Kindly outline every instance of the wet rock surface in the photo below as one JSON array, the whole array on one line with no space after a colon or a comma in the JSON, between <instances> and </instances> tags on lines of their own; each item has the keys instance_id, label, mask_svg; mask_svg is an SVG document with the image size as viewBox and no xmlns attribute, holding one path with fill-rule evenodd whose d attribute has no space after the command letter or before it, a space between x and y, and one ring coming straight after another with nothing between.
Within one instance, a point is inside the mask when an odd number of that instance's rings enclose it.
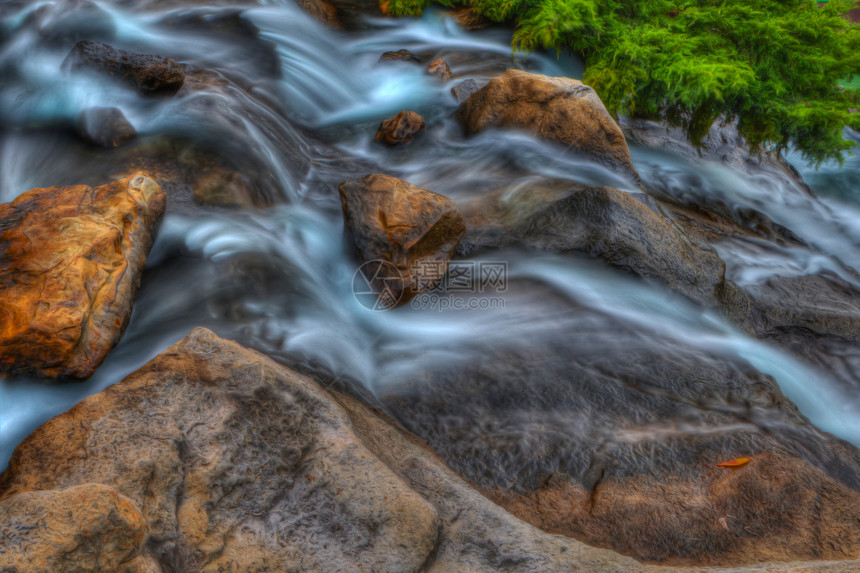
<instances>
[{"instance_id":1,"label":"wet rock surface","mask_svg":"<svg viewBox=\"0 0 860 573\"><path fill-rule=\"evenodd\" d=\"M101 526L98 551L125 563L127 569L103 566L102 571L356 571L440 571L568 571L577 569L647 571L632 559L543 532L515 518L477 493L445 467L424 444L349 397L327 393L311 380L199 328L137 372L43 425L19 446L3 478L4 489L0 497L4 532L11 531L37 507L58 499L72 501L83 522L104 523L103 515L121 517ZM50 538L30 533L27 545L0 538L0 551L32 559L59 551L52 543L63 534L55 531Z\"/></svg>"},{"instance_id":2,"label":"wet rock surface","mask_svg":"<svg viewBox=\"0 0 860 573\"><path fill-rule=\"evenodd\" d=\"M526 335L516 346L484 337L474 344L485 351L483 359L433 366L379 397L400 423L428 442L452 468L510 511L549 532L565 534L648 561L677 564L741 565L770 560L853 559L860 555L857 494L860 489L860 456L854 447L815 430L781 393L774 381L742 361L727 359L716 346L712 351L674 346L670 352L655 353L642 339L655 334L628 329L601 315L553 306L558 321L570 316L573 324ZM748 456L754 461L735 471L714 464Z\"/></svg>"},{"instance_id":3,"label":"wet rock surface","mask_svg":"<svg viewBox=\"0 0 860 573\"><path fill-rule=\"evenodd\" d=\"M748 464L737 469L702 466L701 475L692 480L658 479L650 476L605 479L588 492L571 480L558 475L551 476L540 489L524 495L502 490L489 490L487 496L527 521L547 531L577 537L597 546L610 547L639 559L679 565L702 564L734 564L759 561L836 560L857 558L860 547L860 528L856 527L860 493L845 487L819 470L791 456L767 452L752 458Z\"/></svg>"},{"instance_id":4,"label":"wet rock surface","mask_svg":"<svg viewBox=\"0 0 860 573\"><path fill-rule=\"evenodd\" d=\"M424 120L418 113L411 111L401 111L397 115L382 122L375 136L375 140L390 146L410 143L414 137L424 130L425 124Z\"/></svg>"},{"instance_id":5,"label":"wet rock surface","mask_svg":"<svg viewBox=\"0 0 860 573\"><path fill-rule=\"evenodd\" d=\"M394 177L376 174L340 184L340 194L346 230L362 262L394 267L397 272L381 272L375 267L366 273L375 289L389 299L389 305L403 304L417 294L430 288L441 279L466 229L458 207L452 200Z\"/></svg>"},{"instance_id":6,"label":"wet rock surface","mask_svg":"<svg viewBox=\"0 0 860 573\"><path fill-rule=\"evenodd\" d=\"M456 115L466 134L474 134L492 127L511 127L527 130L544 139L560 143L572 151L584 154L612 166L618 167L635 174L627 143L621 130L609 114L593 89L577 80L566 78L557 78L516 70L509 70L491 81L461 104Z\"/></svg>"},{"instance_id":7,"label":"wet rock surface","mask_svg":"<svg viewBox=\"0 0 860 573\"><path fill-rule=\"evenodd\" d=\"M583 252L642 277L662 281L671 288L706 306L716 306L724 300L726 291L725 264L713 249L705 243L692 241L676 227L633 196L610 187L594 187L562 181L536 180L531 183L490 193L464 206L463 211L468 230L461 249L466 251L517 246L552 252Z\"/></svg>"},{"instance_id":8,"label":"wet rock surface","mask_svg":"<svg viewBox=\"0 0 860 573\"><path fill-rule=\"evenodd\" d=\"M451 93L457 101L457 102L461 104L470 97L473 93L477 92L480 88L474 79L469 78L463 81L451 88Z\"/></svg>"},{"instance_id":9,"label":"wet rock surface","mask_svg":"<svg viewBox=\"0 0 860 573\"><path fill-rule=\"evenodd\" d=\"M89 377L119 339L131 314L133 300L154 236L155 229L164 211L165 197L159 185L145 173L139 172L124 179L95 188L85 186L57 187L30 190L11 203L0 205L0 345L3 349L0 366L3 371L27 371L49 376Z\"/></svg>"},{"instance_id":10,"label":"wet rock surface","mask_svg":"<svg viewBox=\"0 0 860 573\"><path fill-rule=\"evenodd\" d=\"M136 137L137 133L120 109L97 107L87 109L80 115L77 128L80 135L92 143L104 147L116 147L123 143Z\"/></svg>"},{"instance_id":11,"label":"wet rock surface","mask_svg":"<svg viewBox=\"0 0 860 573\"><path fill-rule=\"evenodd\" d=\"M137 54L117 49L105 43L88 41L81 41L76 44L65 61L64 66L70 69L91 69L108 74L126 82L145 94L171 94L177 92L183 85L185 74L181 66L173 59L155 55Z\"/></svg>"}]
</instances>

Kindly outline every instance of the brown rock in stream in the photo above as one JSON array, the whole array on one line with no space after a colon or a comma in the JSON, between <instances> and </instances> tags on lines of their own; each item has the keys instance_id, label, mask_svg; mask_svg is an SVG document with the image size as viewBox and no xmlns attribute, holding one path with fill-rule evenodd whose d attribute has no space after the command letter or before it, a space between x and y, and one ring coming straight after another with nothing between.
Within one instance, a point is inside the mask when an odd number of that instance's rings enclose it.
<instances>
[{"instance_id":1,"label":"brown rock in stream","mask_svg":"<svg viewBox=\"0 0 860 573\"><path fill-rule=\"evenodd\" d=\"M185 74L181 66L173 59L155 55L145 55L116 49L109 45L100 42L82 41L76 44L63 64L73 69L86 68L104 72L135 86L138 90L146 94L167 93L175 93L183 86Z\"/></svg>"},{"instance_id":2,"label":"brown rock in stream","mask_svg":"<svg viewBox=\"0 0 860 573\"><path fill-rule=\"evenodd\" d=\"M339 188L346 228L362 261L376 266L366 268L365 275L374 291L386 296L385 308L389 308L406 302L417 294L430 288L444 276L451 258L465 232L465 227L458 206L448 198L391 176L376 174L359 179L342 183ZM390 267L390 271L380 272L381 267Z\"/></svg>"},{"instance_id":3,"label":"brown rock in stream","mask_svg":"<svg viewBox=\"0 0 860 573\"><path fill-rule=\"evenodd\" d=\"M402 49L395 51L389 51L382 54L379 59L380 62L384 62L401 61L409 63L420 63L421 59L417 55L406 49Z\"/></svg>"},{"instance_id":4,"label":"brown rock in stream","mask_svg":"<svg viewBox=\"0 0 860 573\"><path fill-rule=\"evenodd\" d=\"M7 471L0 477L0 563L33 573L243 573L247 571L565 573L578 572L669 573L677 569L645 564L561 535L550 535L521 520L481 495L446 467L426 444L390 419L347 396L321 388L312 380L200 328L122 381L45 423L18 446ZM849 491L819 473L783 456L762 455L735 472L710 466L701 484L679 480L636 482L607 478L598 489L594 524L599 524L616 506L644 512L631 515L631 525L666 513L660 501L675 502L668 509L721 541L729 537L720 518L724 517L732 536L778 547L780 531L773 538L738 532L742 518L770 523L773 514L803 528L814 513L790 513L793 508L808 509L814 494L820 491L821 539L850 555L852 533L839 528L844 516L857 509ZM496 499L529 521L535 517L526 509L557 511L560 519L581 509L583 490L558 478L548 481L539 497L525 500L510 494ZM731 492L744 492L753 501L774 501L760 516L747 511L698 523L700 495L743 502ZM857 570L857 561L761 564L721 571L849 573ZM607 535L635 536L639 532L624 521L609 521ZM594 543L616 545L617 537L598 538ZM790 539L801 539L809 530L789 532Z\"/></svg>"},{"instance_id":5,"label":"brown rock in stream","mask_svg":"<svg viewBox=\"0 0 860 573\"><path fill-rule=\"evenodd\" d=\"M647 570L628 558L543 532L516 519L463 483L418 440L350 398L330 394L310 379L199 328L132 375L42 425L18 447L2 480L0 526L14 535L0 536L0 558L15 554L15 563L57 553L65 530L74 531L74 521L103 524L102 515L115 515L112 528L98 525L98 544L79 538L77 543L116 556L131 558L143 547L137 563L158 562L157 570L182 572L317 571L321 572L390 571L397 573L463 571L556 571L621 569L632 572ZM45 535L30 534L27 545L16 542L15 523L39 523L32 508L39 505L62 514L50 520L64 529ZM102 569L86 569L84 556L74 553L68 566L49 571L146 571L108 567L115 561L102 561ZM68 515L53 500L80 500ZM106 499L97 506L77 492L91 492Z\"/></svg>"},{"instance_id":6,"label":"brown rock in stream","mask_svg":"<svg viewBox=\"0 0 860 573\"><path fill-rule=\"evenodd\" d=\"M573 151L585 154L608 165L622 168L637 177L623 133L592 88L575 79L534 74L520 70L509 70L491 81L461 104L456 116L467 135L475 134L492 127L513 127L527 130L544 139L560 143Z\"/></svg>"},{"instance_id":7,"label":"brown rock in stream","mask_svg":"<svg viewBox=\"0 0 860 573\"><path fill-rule=\"evenodd\" d=\"M397 115L382 122L375 136L375 140L382 142L390 146L410 143L414 137L424 129L425 125L424 119L418 113L411 111L401 111Z\"/></svg>"},{"instance_id":8,"label":"brown rock in stream","mask_svg":"<svg viewBox=\"0 0 860 573\"><path fill-rule=\"evenodd\" d=\"M124 179L95 188L82 185L35 189L0 207L0 349L0 371L33 371L46 376L89 377L119 339L131 315L133 300L153 240L154 230L164 211L166 198L159 185L142 171Z\"/></svg>"},{"instance_id":9,"label":"brown rock in stream","mask_svg":"<svg viewBox=\"0 0 860 573\"><path fill-rule=\"evenodd\" d=\"M426 68L427 73L444 81L448 81L453 79L453 74L447 62L442 59L436 59L428 64Z\"/></svg>"}]
</instances>

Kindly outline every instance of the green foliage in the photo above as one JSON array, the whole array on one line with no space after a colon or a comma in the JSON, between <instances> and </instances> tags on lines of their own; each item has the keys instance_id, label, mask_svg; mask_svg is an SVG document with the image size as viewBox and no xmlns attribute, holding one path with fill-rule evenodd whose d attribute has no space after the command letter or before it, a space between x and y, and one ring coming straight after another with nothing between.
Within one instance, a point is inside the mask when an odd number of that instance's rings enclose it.
<instances>
[{"instance_id":1,"label":"green foliage","mask_svg":"<svg viewBox=\"0 0 860 573\"><path fill-rule=\"evenodd\" d=\"M840 16L853 7L853 0L833 0L819 5L813 0L464 0L471 7L491 20L515 25L514 48L528 52L540 48L568 49L583 56L586 66L584 81L595 88L611 112L646 117L660 116L685 129L690 140L698 144L715 121L738 121L739 129L753 149L783 149L791 143L811 161L840 160L852 144L842 137L843 126L860 127L860 114L851 114L851 107L860 107L860 92L856 91L860 74L860 28ZM391 11L399 15L417 15L431 0L390 0ZM457 0L440 0L449 6Z\"/></svg>"}]
</instances>

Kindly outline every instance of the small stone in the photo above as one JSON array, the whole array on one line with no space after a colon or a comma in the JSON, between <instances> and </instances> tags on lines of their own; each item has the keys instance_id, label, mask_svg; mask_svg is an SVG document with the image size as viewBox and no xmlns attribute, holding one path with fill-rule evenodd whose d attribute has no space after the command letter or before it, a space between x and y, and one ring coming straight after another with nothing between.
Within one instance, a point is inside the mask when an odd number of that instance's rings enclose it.
<instances>
[{"instance_id":1,"label":"small stone","mask_svg":"<svg viewBox=\"0 0 860 573\"><path fill-rule=\"evenodd\" d=\"M436 59L428 64L426 71L429 74L437 77L445 81L448 81L452 79L453 75L448 64L442 59Z\"/></svg>"},{"instance_id":2,"label":"small stone","mask_svg":"<svg viewBox=\"0 0 860 573\"><path fill-rule=\"evenodd\" d=\"M383 142L390 146L410 143L414 137L424 129L425 125L424 119L418 113L411 111L401 111L397 115L382 122L375 136L375 140Z\"/></svg>"},{"instance_id":3,"label":"small stone","mask_svg":"<svg viewBox=\"0 0 860 573\"><path fill-rule=\"evenodd\" d=\"M380 56L379 61L401 61L415 63L419 63L421 62L420 58L410 51L405 49L403 49L396 51L389 51L384 53Z\"/></svg>"}]
</instances>

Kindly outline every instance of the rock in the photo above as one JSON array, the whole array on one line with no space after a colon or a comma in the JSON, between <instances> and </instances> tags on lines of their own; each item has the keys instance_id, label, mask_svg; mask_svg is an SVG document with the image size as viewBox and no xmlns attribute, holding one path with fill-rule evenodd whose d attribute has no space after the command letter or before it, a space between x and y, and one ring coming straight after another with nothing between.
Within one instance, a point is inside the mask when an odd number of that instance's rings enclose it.
<instances>
[{"instance_id":1,"label":"rock","mask_svg":"<svg viewBox=\"0 0 860 573\"><path fill-rule=\"evenodd\" d=\"M583 252L644 278L659 280L674 290L703 305L713 307L721 305L726 288L725 264L713 249L702 243L694 243L669 221L629 194L610 187L592 187L565 181L539 180L530 185L518 185L513 190L503 189L484 195L462 207L467 229L461 249L470 252L482 249L519 246L553 252Z\"/></svg>"},{"instance_id":2,"label":"rock","mask_svg":"<svg viewBox=\"0 0 860 573\"><path fill-rule=\"evenodd\" d=\"M856 526L860 505L860 493L847 488L821 471L792 456L771 452L752 457L747 465L734 471L712 466L701 466L699 479L689 480L663 480L648 476L610 478L601 482L591 491L587 491L568 478L553 475L540 489L525 495L499 490L487 492L489 497L518 516L546 531L571 536L601 547L610 547L641 560L677 565L695 565L703 562L729 564L801 560L841 560L860 556L860 527Z\"/></svg>"},{"instance_id":3,"label":"rock","mask_svg":"<svg viewBox=\"0 0 860 573\"><path fill-rule=\"evenodd\" d=\"M418 113L411 111L401 111L397 115L382 122L375 136L375 140L382 142L390 146L410 143L414 137L424 129L425 125L424 120Z\"/></svg>"},{"instance_id":4,"label":"rock","mask_svg":"<svg viewBox=\"0 0 860 573\"><path fill-rule=\"evenodd\" d=\"M166 571L418 571L429 557L439 534L438 513L359 441L345 412L314 382L200 328L122 382L84 400L72 410L44 424L18 447L3 478L4 490L0 496L4 507L36 491L69 488L82 483L109 484L139 508L146 525L146 552Z\"/></svg>"},{"instance_id":5,"label":"rock","mask_svg":"<svg viewBox=\"0 0 860 573\"><path fill-rule=\"evenodd\" d=\"M647 561L670 564L736 566L772 560L857 559L860 554L860 451L814 428L781 393L774 380L707 343L691 346L679 342L679 333L663 334L659 329L633 328L604 314L572 305L559 305L549 291L546 306L533 305L528 311L554 317L512 341L481 330L474 341L459 342L444 362L424 364L377 396L402 425L427 441L456 472L519 517L551 533L559 533ZM753 460L739 471L721 468L714 464L743 457Z\"/></svg>"},{"instance_id":6,"label":"rock","mask_svg":"<svg viewBox=\"0 0 860 573\"><path fill-rule=\"evenodd\" d=\"M33 523L28 507L43 497L48 508L64 507L51 501L78 490L110 493L122 508L133 508L123 520L134 520L125 535L115 537L109 530L102 551L121 545L130 558L141 545L144 549L130 563L156 563L154 571L244 572L249 571L424 571L525 572L610 571L665 573L664 568L643 566L629 558L556 535L549 535L507 513L462 481L422 442L373 410L342 394L328 392L309 379L203 329L198 329L124 380L44 424L18 447L3 478L0 523ZM0 554L13 550L26 557L57 551L53 538L32 538L27 547L13 547L9 536L0 538ZM95 520L91 503L78 503L75 508L82 516L74 521ZM115 530L125 522L112 520Z\"/></svg>"},{"instance_id":7,"label":"rock","mask_svg":"<svg viewBox=\"0 0 860 573\"><path fill-rule=\"evenodd\" d=\"M572 151L582 153L611 166L622 168L637 177L624 135L592 88L575 79L550 77L517 70L509 70L491 81L461 104L457 114L458 120L468 136L493 127L513 127L527 130L544 139L561 143Z\"/></svg>"},{"instance_id":8,"label":"rock","mask_svg":"<svg viewBox=\"0 0 860 573\"><path fill-rule=\"evenodd\" d=\"M397 51L389 51L382 54L379 59L380 62L397 61L402 61L410 63L420 63L421 59L409 50L402 49Z\"/></svg>"},{"instance_id":9,"label":"rock","mask_svg":"<svg viewBox=\"0 0 860 573\"><path fill-rule=\"evenodd\" d=\"M457 101L457 102L461 104L466 100L474 93L480 89L477 83L474 79L470 78L463 81L451 88L451 92Z\"/></svg>"},{"instance_id":10,"label":"rock","mask_svg":"<svg viewBox=\"0 0 860 573\"><path fill-rule=\"evenodd\" d=\"M127 120L121 110L114 108L95 107L88 109L81 113L78 123L78 133L90 142L103 147L116 147L125 142L136 137L137 133L133 126Z\"/></svg>"},{"instance_id":11,"label":"rock","mask_svg":"<svg viewBox=\"0 0 860 573\"><path fill-rule=\"evenodd\" d=\"M256 194L247 178L240 173L216 165L199 174L194 181L193 190L193 197L196 202L201 204L226 207L251 208L255 207Z\"/></svg>"},{"instance_id":12,"label":"rock","mask_svg":"<svg viewBox=\"0 0 860 573\"><path fill-rule=\"evenodd\" d=\"M436 59L428 64L426 68L426 72L431 75L439 78L444 81L448 81L452 79L453 75L448 64L443 59Z\"/></svg>"},{"instance_id":13,"label":"rock","mask_svg":"<svg viewBox=\"0 0 860 573\"><path fill-rule=\"evenodd\" d=\"M117 493L114 488L100 484L82 484L59 490L29 491L3 499L0 505L0 558L3 571L18 571L30 573L66 573L92 571L107 573L155 573L159 570L151 559L141 555L146 526L144 517L140 510L130 499Z\"/></svg>"},{"instance_id":14,"label":"rock","mask_svg":"<svg viewBox=\"0 0 860 573\"><path fill-rule=\"evenodd\" d=\"M343 24L340 22L338 9L332 4L324 0L298 0L298 4L313 17L324 24L336 29L343 29Z\"/></svg>"},{"instance_id":15,"label":"rock","mask_svg":"<svg viewBox=\"0 0 860 573\"><path fill-rule=\"evenodd\" d=\"M33 371L45 376L89 377L119 339L131 315L133 300L157 225L165 209L165 197L159 185L144 173L138 172L124 179L95 188L85 186L57 187L30 190L10 203L0 205L0 349L0 371Z\"/></svg>"},{"instance_id":16,"label":"rock","mask_svg":"<svg viewBox=\"0 0 860 573\"><path fill-rule=\"evenodd\" d=\"M83 41L76 43L63 65L74 70L83 68L96 70L116 77L134 86L143 94L176 93L183 85L185 74L180 65L174 59L153 55L143 55L116 49L109 45L100 42Z\"/></svg>"},{"instance_id":17,"label":"rock","mask_svg":"<svg viewBox=\"0 0 860 573\"><path fill-rule=\"evenodd\" d=\"M462 8L453 12L453 17L456 23L464 29L472 31L486 28L490 25L490 21L485 17L477 13L471 8Z\"/></svg>"},{"instance_id":18,"label":"rock","mask_svg":"<svg viewBox=\"0 0 860 573\"><path fill-rule=\"evenodd\" d=\"M690 143L682 129L674 128L650 120L622 118L620 122L623 132L630 142L648 148L681 155L696 160L703 159L717 161L743 173L766 179L773 185L792 187L806 195L814 194L794 167L779 154L771 152L751 153L744 139L739 135L736 123L721 125L715 122L699 148ZM708 204L701 198L697 204L713 211L718 207ZM733 206L724 207L720 213L726 217L730 217Z\"/></svg>"},{"instance_id":19,"label":"rock","mask_svg":"<svg viewBox=\"0 0 860 573\"><path fill-rule=\"evenodd\" d=\"M14 555L28 564L63 550L66 531L95 531L96 535L74 537L75 559L45 571L198 572L290 571L511 572L623 571L627 573L669 573L673 568L643 565L633 559L562 536L547 534L515 517L479 493L446 467L428 446L387 417L342 394L326 391L309 379L203 329L197 330L125 379L42 425L15 450L0 491L0 556ZM835 527L821 532L835 535L832 547L848 547L854 533L840 530L840 516L858 510L841 485L785 457L764 454L737 472L709 466L708 481L690 485L694 501L705 492L733 502L732 490L749 489L748 499L787 499L792 502L810 493L805 489L791 491L790 483L820 483L822 522ZM632 507L652 500L624 496L629 481L608 477L598 495L596 523L620 503ZM661 483L653 479L638 490L678 503L673 516L689 509L685 492L675 482ZM857 561L802 564L803 572L856 572ZM545 509L559 479L553 478L536 501ZM36 536L33 532L42 514L54 529ZM91 549L101 553L101 567L85 568ZM793 514L791 524L806 528L809 515ZM511 499L496 498L513 510L531 518ZM118 555L127 557L126 569L111 569ZM561 505L559 516L579 509ZM808 531L803 529L785 534L802 538ZM766 565L743 571L775 571ZM622 531L626 523L613 521L612 527ZM721 528L707 530L721 540ZM767 520L780 506L768 507ZM783 564L779 571L801 571ZM726 520L734 532L739 522ZM785 529L775 532L776 545Z\"/></svg>"},{"instance_id":20,"label":"rock","mask_svg":"<svg viewBox=\"0 0 860 573\"><path fill-rule=\"evenodd\" d=\"M441 462L436 454L422 441L405 431L391 419L344 395L335 393L334 397L349 415L356 433L367 447L397 473L408 484L433 504L443 524L434 552L425 569L429 573L443 573L458 571L496 573L500 571L521 572L620 571L627 573L669 573L666 568L642 565L627 557L556 535L548 535L518 519L477 492Z\"/></svg>"},{"instance_id":21,"label":"rock","mask_svg":"<svg viewBox=\"0 0 860 573\"><path fill-rule=\"evenodd\" d=\"M764 337L774 332L784 332L793 329L808 331L823 336L834 335L843 339L860 341L860 289L839 277L815 274L791 277L773 276L757 284L744 286L744 290L766 318L766 324L761 333Z\"/></svg>"},{"instance_id":22,"label":"rock","mask_svg":"<svg viewBox=\"0 0 860 573\"><path fill-rule=\"evenodd\" d=\"M346 229L354 244L359 257L365 264L381 260L384 267L393 266L390 273L377 274L377 265L364 274L374 292L383 293L386 308L405 303L417 294L430 288L444 276L451 258L465 232L465 226L458 207L451 199L390 176L376 174L342 183L339 188Z\"/></svg>"}]
</instances>

